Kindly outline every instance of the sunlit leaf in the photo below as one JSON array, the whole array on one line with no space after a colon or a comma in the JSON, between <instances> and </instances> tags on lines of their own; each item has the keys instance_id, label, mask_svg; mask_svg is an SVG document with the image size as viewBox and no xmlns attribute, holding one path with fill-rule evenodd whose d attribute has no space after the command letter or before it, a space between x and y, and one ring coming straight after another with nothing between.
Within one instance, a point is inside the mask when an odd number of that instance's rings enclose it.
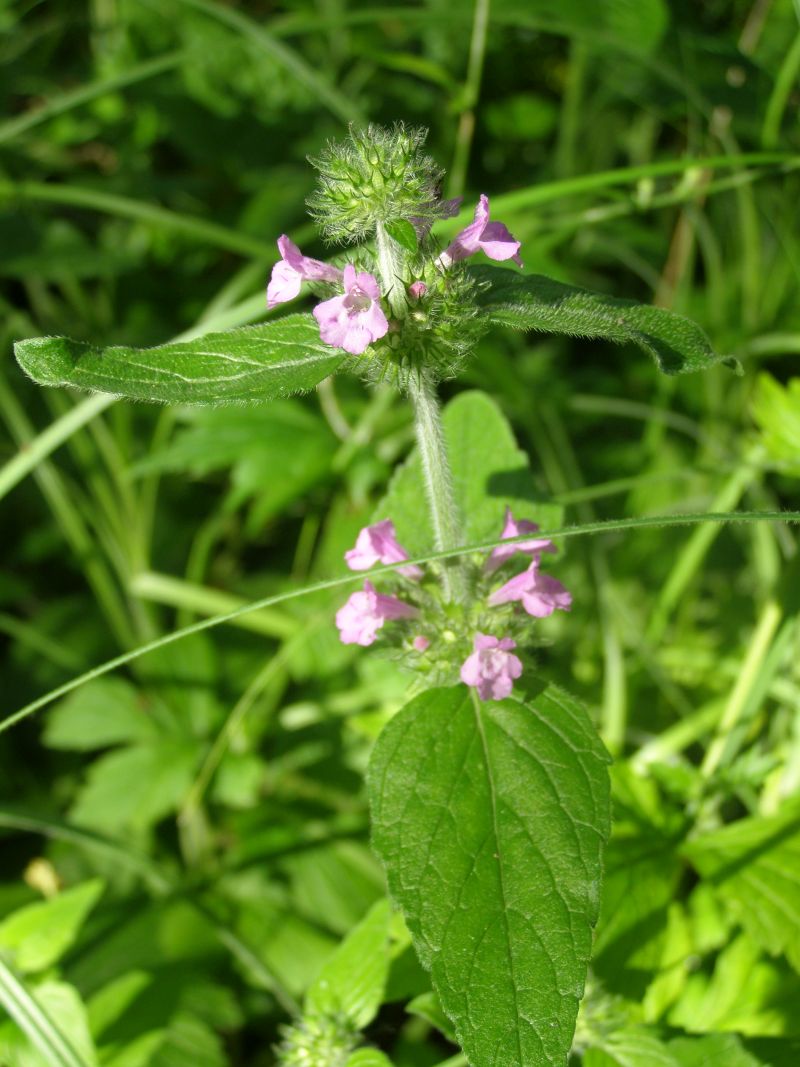
<instances>
[{"instance_id":1,"label":"sunlit leaf","mask_svg":"<svg viewBox=\"0 0 800 1067\"><path fill-rule=\"evenodd\" d=\"M14 352L21 367L38 385L68 386L151 402L195 404L211 404L267 400L310 389L334 371L342 361L345 353L320 342L318 325L310 315L292 315L279 320L220 333L211 333L195 340L144 349L120 347L100 348L64 337L43 337L17 342Z\"/></svg>"},{"instance_id":2,"label":"sunlit leaf","mask_svg":"<svg viewBox=\"0 0 800 1067\"><path fill-rule=\"evenodd\" d=\"M543 1067L564 1064L571 1042L591 948L591 929L598 915L603 845L609 833L609 790L605 754L581 705L554 686L544 686L526 701L478 702L467 688L433 689L415 698L388 725L375 746L368 777L376 849L385 863L391 893L403 911L418 952L472 1067Z\"/></svg>"},{"instance_id":3,"label":"sunlit leaf","mask_svg":"<svg viewBox=\"0 0 800 1067\"><path fill-rule=\"evenodd\" d=\"M92 880L59 893L50 899L28 905L14 912L0 924L0 949L10 953L16 967L23 972L40 972L58 961L74 942L87 916L98 900L104 888L103 881Z\"/></svg>"},{"instance_id":4,"label":"sunlit leaf","mask_svg":"<svg viewBox=\"0 0 800 1067\"><path fill-rule=\"evenodd\" d=\"M520 329L579 337L604 339L619 343L633 343L649 354L664 373L675 374L706 369L720 361L704 332L692 321L666 309L588 291L539 275L522 275L506 269L483 266L471 267L472 274L484 288L479 297L479 302L492 322Z\"/></svg>"}]
</instances>

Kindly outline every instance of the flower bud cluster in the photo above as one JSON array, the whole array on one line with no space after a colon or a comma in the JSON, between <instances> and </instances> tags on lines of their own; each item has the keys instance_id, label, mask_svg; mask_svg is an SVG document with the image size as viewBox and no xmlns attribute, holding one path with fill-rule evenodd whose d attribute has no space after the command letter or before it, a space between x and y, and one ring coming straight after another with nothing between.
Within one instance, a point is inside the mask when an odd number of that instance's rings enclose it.
<instances>
[{"instance_id":1,"label":"flower bud cluster","mask_svg":"<svg viewBox=\"0 0 800 1067\"><path fill-rule=\"evenodd\" d=\"M533 536L496 547L485 560L475 560L470 577L470 596L464 604L443 601L434 567L430 574L414 564L398 567L393 573L403 582L396 590L399 595L379 593L369 580L337 612L336 621L342 643L372 646L386 623L390 623L393 643L402 647L406 664L436 684L451 684L457 679L476 690L481 699L505 699L524 670L522 660L513 652L519 641L530 644L528 617L546 618L557 610L570 611L572 597L560 582L540 569L542 555L558 551L550 540ZM377 564L399 564L410 558L398 541L393 523L387 519L362 529L353 548L344 555L351 570L367 570ZM508 508L501 536L506 541L538 533L538 525L527 520L516 520ZM530 560L524 570L503 580L503 570L521 554Z\"/></svg>"},{"instance_id":2,"label":"flower bud cluster","mask_svg":"<svg viewBox=\"0 0 800 1067\"><path fill-rule=\"evenodd\" d=\"M399 126L387 130L373 125L362 131L351 129L348 141L330 145L314 164L320 172L319 188L308 203L325 236L334 241L370 241L339 256L334 264L304 256L285 234L277 240L281 259L274 265L266 296L270 308L296 297L305 281L324 299L314 310L323 342L353 355L352 367L372 381L388 379L404 389L411 375L421 373L441 379L454 376L486 327L476 303L476 284L464 268L464 261L479 252L497 261L510 259L521 266L520 245L502 223L489 220L489 199L481 194L471 222L442 250L430 233L434 221L456 215L461 201L440 198L441 169L422 151L426 131Z\"/></svg>"},{"instance_id":3,"label":"flower bud cluster","mask_svg":"<svg viewBox=\"0 0 800 1067\"><path fill-rule=\"evenodd\" d=\"M360 241L373 235L377 223L385 224L414 217L431 220L435 217L439 186L444 173L433 159L422 151L428 131L398 124L389 129L370 124L365 130L351 128L349 138L342 142L330 142L320 157L309 159L320 175L317 189L306 201L325 238L333 242Z\"/></svg>"},{"instance_id":4,"label":"flower bud cluster","mask_svg":"<svg viewBox=\"0 0 800 1067\"><path fill-rule=\"evenodd\" d=\"M283 1067L344 1067L345 1063L357 1045L358 1034L346 1020L329 1016L315 1014L304 1018L295 1025L282 1027L282 1041L276 1050L279 1064Z\"/></svg>"}]
</instances>

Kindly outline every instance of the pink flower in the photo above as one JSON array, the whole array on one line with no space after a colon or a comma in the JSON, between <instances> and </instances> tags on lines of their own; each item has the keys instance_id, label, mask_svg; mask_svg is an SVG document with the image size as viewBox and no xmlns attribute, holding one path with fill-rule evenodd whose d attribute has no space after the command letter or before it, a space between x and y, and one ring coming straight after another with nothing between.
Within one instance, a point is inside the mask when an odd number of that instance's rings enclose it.
<instances>
[{"instance_id":1,"label":"pink flower","mask_svg":"<svg viewBox=\"0 0 800 1067\"><path fill-rule=\"evenodd\" d=\"M479 633L474 637L474 651L465 661L461 667L460 676L465 685L478 688L479 697L484 700L491 699L500 700L509 696L513 687L513 681L519 678L522 672L522 662L510 650L516 647L515 641L510 638L499 638Z\"/></svg>"},{"instance_id":2,"label":"pink flower","mask_svg":"<svg viewBox=\"0 0 800 1067\"><path fill-rule=\"evenodd\" d=\"M520 267L524 266L519 256L520 243L511 234L503 223L489 221L489 201L487 196L482 194L475 209L473 222L457 234L453 241L437 259L437 263L442 269L446 269L454 263L482 250L489 258L498 261L513 259Z\"/></svg>"},{"instance_id":3,"label":"pink flower","mask_svg":"<svg viewBox=\"0 0 800 1067\"><path fill-rule=\"evenodd\" d=\"M363 353L369 344L385 335L388 330L388 322L379 302L381 292L374 276L366 272L358 272L349 264L344 268L343 279L345 294L325 301L314 308L313 313L319 324L321 338L324 342L356 355Z\"/></svg>"},{"instance_id":4,"label":"pink flower","mask_svg":"<svg viewBox=\"0 0 800 1067\"><path fill-rule=\"evenodd\" d=\"M542 552L556 553L557 549L549 539L534 539L505 546L499 546L492 550L485 568L487 573L492 573L507 560L513 557L516 553L521 552L538 559ZM529 533L536 533L539 529L538 525L528 520L515 520L510 508L506 507L504 526L501 535L503 539L512 538Z\"/></svg>"},{"instance_id":5,"label":"pink flower","mask_svg":"<svg viewBox=\"0 0 800 1067\"><path fill-rule=\"evenodd\" d=\"M410 296L415 300L419 300L427 291L428 287L423 281L419 280L409 285L408 290Z\"/></svg>"},{"instance_id":6,"label":"pink flower","mask_svg":"<svg viewBox=\"0 0 800 1067\"><path fill-rule=\"evenodd\" d=\"M312 258L303 256L298 247L285 235L280 236L277 243L282 258L274 265L267 291L267 304L270 309L280 303L292 300L300 293L302 280L318 280L330 282L341 282L343 274L341 270Z\"/></svg>"},{"instance_id":7,"label":"pink flower","mask_svg":"<svg viewBox=\"0 0 800 1067\"><path fill-rule=\"evenodd\" d=\"M420 652L424 652L430 645L430 640L423 635L416 635L412 642L414 649Z\"/></svg>"},{"instance_id":8,"label":"pink flower","mask_svg":"<svg viewBox=\"0 0 800 1067\"><path fill-rule=\"evenodd\" d=\"M404 561L409 558L407 553L397 541L393 522L387 519L361 529L354 548L346 552L344 557L350 569L356 571L366 570L378 563L387 565ZM424 572L416 565L398 568L400 573L410 578L420 579Z\"/></svg>"},{"instance_id":9,"label":"pink flower","mask_svg":"<svg viewBox=\"0 0 800 1067\"><path fill-rule=\"evenodd\" d=\"M394 597L377 593L373 585L366 580L363 591L354 592L336 614L336 624L339 630L341 643L368 646L375 641L378 630L382 628L386 620L416 617L418 613L416 609Z\"/></svg>"},{"instance_id":10,"label":"pink flower","mask_svg":"<svg viewBox=\"0 0 800 1067\"><path fill-rule=\"evenodd\" d=\"M495 606L514 601L521 601L524 610L529 614L538 618L548 617L557 609L568 611L571 607L572 599L571 595L559 581L539 571L539 561L536 557L527 569L507 582L489 597L489 605Z\"/></svg>"}]
</instances>

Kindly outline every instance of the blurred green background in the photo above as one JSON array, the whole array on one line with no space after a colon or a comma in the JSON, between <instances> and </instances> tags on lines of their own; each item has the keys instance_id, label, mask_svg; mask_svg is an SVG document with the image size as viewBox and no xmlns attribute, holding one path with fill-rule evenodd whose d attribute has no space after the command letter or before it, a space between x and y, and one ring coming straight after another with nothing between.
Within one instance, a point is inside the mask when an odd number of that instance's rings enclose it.
<instances>
[{"instance_id":1,"label":"blurred green background","mask_svg":"<svg viewBox=\"0 0 800 1067\"><path fill-rule=\"evenodd\" d=\"M493 331L465 373L443 395L480 387L497 399L530 457L541 491L563 507L566 522L671 512L800 507L800 308L800 8L790 0L438 0L395 4L197 0L0 1L0 334L0 461L10 463L85 399L31 386L13 362L12 341L45 333L135 346L258 320L279 234L289 233L307 255L326 255L303 208L314 178L306 159L355 121L426 125L430 152L449 171L447 195L485 193L522 245L527 270L686 313L744 368L667 380L634 349ZM173 645L81 690L1 737L2 915L66 886L101 884L102 899L85 922L91 888L54 957L34 958L28 973L89 1063L167 1067L272 1063L278 1026L337 942L382 892L381 874L368 849L361 777L372 739L409 684L396 662L341 647L331 620L337 597L314 596ZM413 440L409 409L390 391L340 377L314 395L261 408L160 410L118 403L86 422L20 480L3 480L0 573L0 690L5 715L90 666L207 614L333 573ZM800 785L796 538L787 526L761 524L623 533L571 541L559 572L575 597L575 611L551 625L541 666L586 699L613 753L653 769L652 811L663 810L665 837L692 818L687 799L727 707L738 712L735 746L713 756L717 815L773 814ZM652 996L650 1020L771 1037L796 1034L797 973L782 961L765 1006L710 1005L678 982ZM439 1063L456 1050L400 1002L425 985L405 955L372 1037L400 1067ZM609 991L637 1003L657 969L652 960L624 969L621 938L608 931L597 970ZM660 937L692 887L656 870ZM11 1023L0 1023L0 1062L16 1067L43 1062ZM711 992L723 937L693 946Z\"/></svg>"}]
</instances>

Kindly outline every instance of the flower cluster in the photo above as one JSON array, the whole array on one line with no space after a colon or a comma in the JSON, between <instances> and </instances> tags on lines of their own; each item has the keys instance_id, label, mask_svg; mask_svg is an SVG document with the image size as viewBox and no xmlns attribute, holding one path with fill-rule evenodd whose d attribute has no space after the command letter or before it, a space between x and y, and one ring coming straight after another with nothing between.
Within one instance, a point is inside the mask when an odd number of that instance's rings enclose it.
<instances>
[{"instance_id":1,"label":"flower cluster","mask_svg":"<svg viewBox=\"0 0 800 1067\"><path fill-rule=\"evenodd\" d=\"M494 548L475 576L475 604L465 607L461 623L454 619L451 604L446 611L438 598L436 584L427 582L425 572L415 564L397 567L395 573L405 581L401 596L379 593L370 581L365 581L363 589L353 593L337 613L336 622L342 643L371 646L386 622L399 622L399 633L412 664L422 669L460 661L459 677L463 683L476 689L481 699L505 699L524 670L521 659L513 652L518 643L507 632L501 636L484 630L518 630L522 615L545 619L557 610L570 611L572 597L560 582L540 569L542 554L557 552L551 541L539 537L517 540L538 533L538 525L526 519L516 520L507 507L501 537L511 543ZM355 546L344 555L349 569L356 571L366 570L377 564L401 564L410 558L397 539L394 524L387 519L360 530ZM496 573L519 554L530 559L525 569L490 591L496 580Z\"/></svg>"},{"instance_id":2,"label":"flower cluster","mask_svg":"<svg viewBox=\"0 0 800 1067\"><path fill-rule=\"evenodd\" d=\"M443 377L452 376L483 328L475 301L476 283L463 269L464 260L480 252L497 261L511 260L521 266L520 245L503 223L490 220L489 197L481 194L471 222L441 251L431 236L432 222L457 215L462 199L442 200L438 189L442 174L434 162L421 152L425 132L400 126L387 130L371 127L364 131L352 130L346 143L330 145L321 159L312 161L320 172L320 187L309 203L326 236L333 240L375 240L344 255L339 266L305 256L286 234L277 239L281 258L274 266L266 293L269 309L298 296L304 281L325 298L314 310L322 341L357 357L370 350L360 369L372 377L393 375L402 386L405 374L424 363Z\"/></svg>"}]
</instances>

